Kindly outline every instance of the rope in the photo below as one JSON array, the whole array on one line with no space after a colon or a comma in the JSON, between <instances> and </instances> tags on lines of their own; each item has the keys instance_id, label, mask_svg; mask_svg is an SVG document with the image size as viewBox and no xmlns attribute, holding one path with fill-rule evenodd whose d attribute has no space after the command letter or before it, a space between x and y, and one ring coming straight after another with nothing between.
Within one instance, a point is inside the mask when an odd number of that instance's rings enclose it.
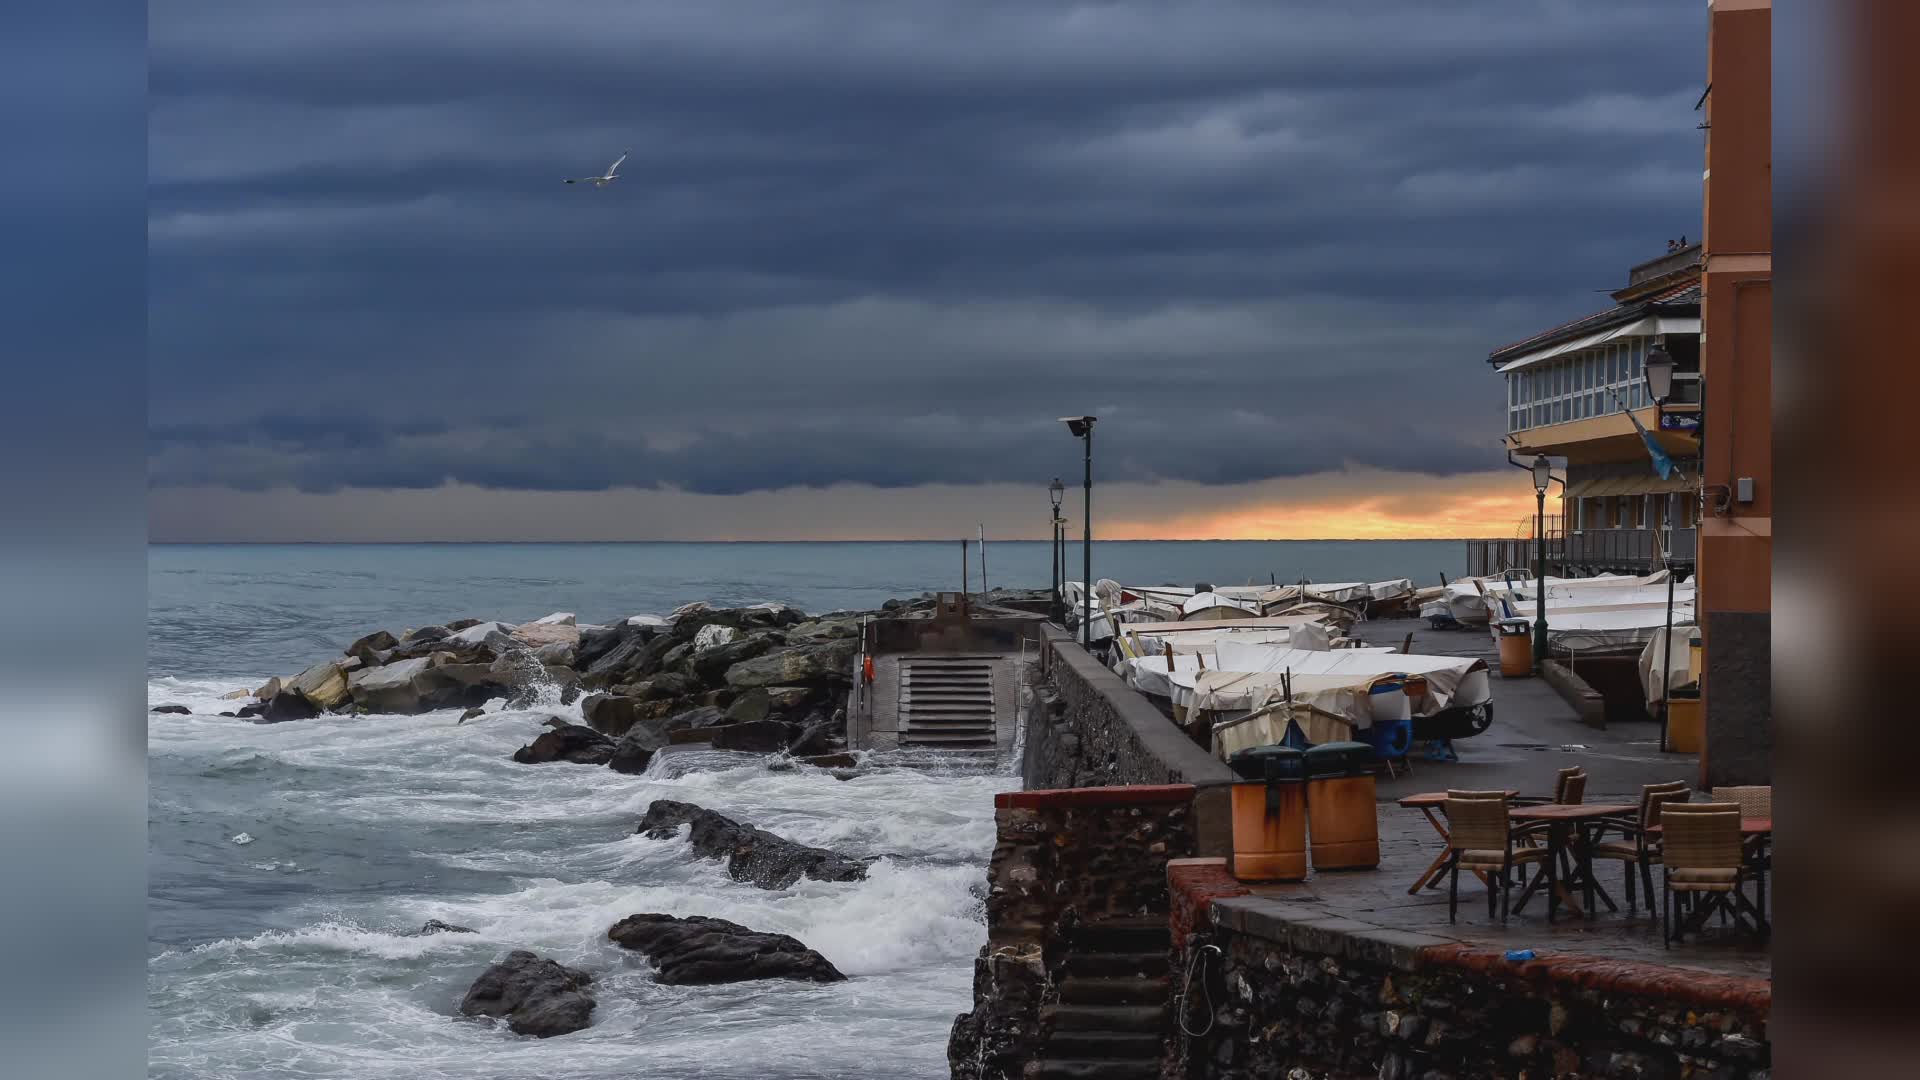
<instances>
[{"instance_id":1,"label":"rope","mask_svg":"<svg viewBox=\"0 0 1920 1080\"><path fill-rule=\"evenodd\" d=\"M1206 1026L1199 1031L1190 1030L1187 1025L1186 1016L1194 970L1197 965L1204 970L1205 955L1209 952L1222 953L1217 946L1209 944L1202 947L1188 968L1182 992L1176 1004L1176 1017L1179 1028L1188 1037L1199 1038L1209 1033L1215 1022L1210 995L1203 974L1202 983L1203 997L1206 1001L1207 1015Z\"/></svg>"}]
</instances>

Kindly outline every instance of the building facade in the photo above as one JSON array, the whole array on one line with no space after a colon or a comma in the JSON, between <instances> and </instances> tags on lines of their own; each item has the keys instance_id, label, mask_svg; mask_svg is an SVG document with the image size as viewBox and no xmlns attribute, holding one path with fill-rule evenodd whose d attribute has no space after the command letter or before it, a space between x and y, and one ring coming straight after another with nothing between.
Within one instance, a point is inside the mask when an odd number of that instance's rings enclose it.
<instances>
[{"instance_id":1,"label":"building facade","mask_svg":"<svg viewBox=\"0 0 1920 1080\"><path fill-rule=\"evenodd\" d=\"M1580 574L1607 572L1643 573L1669 565L1691 566L1697 551L1700 410L1701 246L1678 243L1664 255L1630 268L1626 286L1612 293L1614 305L1493 351L1487 360L1505 378L1507 446L1523 464L1539 454L1567 462L1558 511L1545 525L1549 560L1561 572ZM1646 353L1657 344L1676 361L1673 393L1663 414L1648 396L1643 374ZM1634 419L1655 435L1678 468L1665 480L1654 472Z\"/></svg>"}]
</instances>

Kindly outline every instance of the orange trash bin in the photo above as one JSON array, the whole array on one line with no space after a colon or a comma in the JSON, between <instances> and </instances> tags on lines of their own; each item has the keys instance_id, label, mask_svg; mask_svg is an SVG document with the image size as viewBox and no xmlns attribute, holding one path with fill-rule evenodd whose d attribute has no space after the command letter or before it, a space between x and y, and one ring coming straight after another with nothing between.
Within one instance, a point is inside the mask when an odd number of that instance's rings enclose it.
<instances>
[{"instance_id":1,"label":"orange trash bin","mask_svg":"<svg viewBox=\"0 0 1920 1080\"><path fill-rule=\"evenodd\" d=\"M1500 675L1507 678L1526 677L1531 675L1533 666L1531 623L1526 620L1503 620L1497 624L1499 651Z\"/></svg>"},{"instance_id":2,"label":"orange trash bin","mask_svg":"<svg viewBox=\"0 0 1920 1080\"><path fill-rule=\"evenodd\" d=\"M1370 770L1373 749L1364 743L1326 743L1310 749L1305 756L1307 772L1306 794L1311 862L1315 870L1361 869L1378 867L1380 854L1375 777Z\"/></svg>"},{"instance_id":3,"label":"orange trash bin","mask_svg":"<svg viewBox=\"0 0 1920 1080\"><path fill-rule=\"evenodd\" d=\"M1230 870L1236 878L1245 881L1299 881L1308 877L1307 812L1300 750L1276 745L1250 748L1233 754L1228 764L1247 781L1231 785L1233 853Z\"/></svg>"}]
</instances>

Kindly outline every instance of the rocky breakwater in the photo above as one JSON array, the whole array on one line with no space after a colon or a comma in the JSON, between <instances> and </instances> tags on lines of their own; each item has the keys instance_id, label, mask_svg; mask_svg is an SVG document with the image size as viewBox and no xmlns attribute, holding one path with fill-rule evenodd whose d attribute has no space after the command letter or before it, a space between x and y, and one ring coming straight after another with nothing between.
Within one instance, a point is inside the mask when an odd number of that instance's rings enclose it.
<instances>
[{"instance_id":1,"label":"rocky breakwater","mask_svg":"<svg viewBox=\"0 0 1920 1080\"><path fill-rule=\"evenodd\" d=\"M582 625L568 612L519 624L469 619L394 632L377 630L346 645L339 655L232 697L249 699L230 714L263 723L303 720L326 714L411 714L463 708L462 722L480 718L488 702L503 701L509 709L530 709L544 702L579 703L583 724L558 721L515 754L516 762L606 765L623 772L642 773L656 753L674 743L705 743L719 750L828 756L844 748L845 702L852 680L861 619L878 612L842 612L816 619L778 603L728 609L697 602L664 617L641 614L609 626Z\"/></svg>"},{"instance_id":2,"label":"rocky breakwater","mask_svg":"<svg viewBox=\"0 0 1920 1080\"><path fill-rule=\"evenodd\" d=\"M650 805L636 832L653 839L676 839L682 826L689 827L688 839L695 853L705 858L727 858L730 877L768 889L784 889L804 877L817 881L859 881L867 878L866 864L826 849L802 845L690 803L658 799Z\"/></svg>"}]
</instances>

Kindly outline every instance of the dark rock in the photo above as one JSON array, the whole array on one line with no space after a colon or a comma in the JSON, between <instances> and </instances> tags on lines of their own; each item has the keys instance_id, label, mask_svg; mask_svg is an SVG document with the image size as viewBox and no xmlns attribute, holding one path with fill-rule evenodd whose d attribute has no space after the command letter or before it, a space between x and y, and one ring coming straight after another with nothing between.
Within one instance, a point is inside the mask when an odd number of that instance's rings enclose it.
<instances>
[{"instance_id":1,"label":"dark rock","mask_svg":"<svg viewBox=\"0 0 1920 1080\"><path fill-rule=\"evenodd\" d=\"M430 660L424 657L399 661L380 667L353 672L347 681L354 703L369 712L409 714L423 711L423 698L428 694L421 677L426 673Z\"/></svg>"},{"instance_id":2,"label":"dark rock","mask_svg":"<svg viewBox=\"0 0 1920 1080\"><path fill-rule=\"evenodd\" d=\"M608 764L618 772L639 773L645 771L654 753L674 742L674 734L717 723L724 718L717 709L703 707L681 710L665 716L639 714L624 731Z\"/></svg>"},{"instance_id":3,"label":"dark rock","mask_svg":"<svg viewBox=\"0 0 1920 1080\"><path fill-rule=\"evenodd\" d=\"M598 688L645 679L661 670L663 657L681 644L669 636L636 633L590 663L582 673L583 683L589 688ZM576 665L583 663L576 649Z\"/></svg>"},{"instance_id":4,"label":"dark rock","mask_svg":"<svg viewBox=\"0 0 1920 1080\"><path fill-rule=\"evenodd\" d=\"M516 762L526 764L539 764L559 761L580 764L604 765L611 759L615 746L614 740L590 728L581 725L567 724L541 734L532 743L517 750L512 759Z\"/></svg>"},{"instance_id":5,"label":"dark rock","mask_svg":"<svg viewBox=\"0 0 1920 1080\"><path fill-rule=\"evenodd\" d=\"M786 749L794 737L792 727L782 721L762 720L749 722L725 724L714 729L711 742L716 749L747 752L771 753Z\"/></svg>"},{"instance_id":6,"label":"dark rock","mask_svg":"<svg viewBox=\"0 0 1920 1080\"><path fill-rule=\"evenodd\" d=\"M579 670L584 670L622 644L630 640L651 636L647 628L627 625L623 623L615 626L583 629L574 650L574 664Z\"/></svg>"},{"instance_id":7,"label":"dark rock","mask_svg":"<svg viewBox=\"0 0 1920 1080\"><path fill-rule=\"evenodd\" d=\"M345 655L362 655L392 649L400 643L389 631L379 630L364 636L343 649Z\"/></svg>"},{"instance_id":8,"label":"dark rock","mask_svg":"<svg viewBox=\"0 0 1920 1080\"><path fill-rule=\"evenodd\" d=\"M857 641L841 640L793 648L737 663L725 672L727 684L739 689L746 688L828 683L850 684L852 660L857 651Z\"/></svg>"},{"instance_id":9,"label":"dark rock","mask_svg":"<svg viewBox=\"0 0 1920 1080\"><path fill-rule=\"evenodd\" d=\"M320 710L304 697L297 693L284 690L267 701L263 710L258 715L264 722L276 723L309 719L320 715Z\"/></svg>"},{"instance_id":10,"label":"dark rock","mask_svg":"<svg viewBox=\"0 0 1920 1080\"><path fill-rule=\"evenodd\" d=\"M477 706L468 709L462 713L459 722L463 723L468 720L475 719L485 715L485 709Z\"/></svg>"},{"instance_id":11,"label":"dark rock","mask_svg":"<svg viewBox=\"0 0 1920 1080\"><path fill-rule=\"evenodd\" d=\"M740 723L767 720L771 706L770 695L766 689L756 687L740 693L726 710L727 721L731 723Z\"/></svg>"},{"instance_id":12,"label":"dark rock","mask_svg":"<svg viewBox=\"0 0 1920 1080\"><path fill-rule=\"evenodd\" d=\"M471 617L451 621L445 624L446 629L451 633L457 633L478 625L483 621Z\"/></svg>"},{"instance_id":13,"label":"dark rock","mask_svg":"<svg viewBox=\"0 0 1920 1080\"><path fill-rule=\"evenodd\" d=\"M655 968L655 982L671 985L700 985L774 978L819 982L843 981L846 977L818 953L792 937L781 934L757 932L726 920L697 916L681 918L663 914L635 914L610 927L609 938L624 947L645 953Z\"/></svg>"},{"instance_id":14,"label":"dark rock","mask_svg":"<svg viewBox=\"0 0 1920 1080\"><path fill-rule=\"evenodd\" d=\"M158 714L170 714L191 715L192 711L189 707L177 704L166 704L151 708L149 713Z\"/></svg>"},{"instance_id":15,"label":"dark rock","mask_svg":"<svg viewBox=\"0 0 1920 1080\"><path fill-rule=\"evenodd\" d=\"M660 666L667 669L679 669L692 656L693 646L689 641L673 645L660 658Z\"/></svg>"},{"instance_id":16,"label":"dark rock","mask_svg":"<svg viewBox=\"0 0 1920 1080\"><path fill-rule=\"evenodd\" d=\"M575 659L575 646L565 642L555 642L535 648L534 657L543 665L550 668L557 667L568 669L569 674L574 674L571 669Z\"/></svg>"},{"instance_id":17,"label":"dark rock","mask_svg":"<svg viewBox=\"0 0 1920 1080\"><path fill-rule=\"evenodd\" d=\"M810 715L801 733L787 748L788 752L796 757L829 753L833 747L834 737L841 733L841 726L835 723L822 712L817 711Z\"/></svg>"},{"instance_id":18,"label":"dark rock","mask_svg":"<svg viewBox=\"0 0 1920 1080\"><path fill-rule=\"evenodd\" d=\"M842 752L807 756L796 756L794 760L816 767L827 769L852 769L858 767L858 759L854 754Z\"/></svg>"},{"instance_id":19,"label":"dark rock","mask_svg":"<svg viewBox=\"0 0 1920 1080\"><path fill-rule=\"evenodd\" d=\"M438 625L430 625L412 630L406 633L402 639L402 643L413 643L439 641L450 636L453 632L449 627Z\"/></svg>"},{"instance_id":20,"label":"dark rock","mask_svg":"<svg viewBox=\"0 0 1920 1080\"><path fill-rule=\"evenodd\" d=\"M832 640L857 638L859 634L858 619L836 620L821 619L793 625L786 633L787 640L793 644L809 644Z\"/></svg>"},{"instance_id":21,"label":"dark rock","mask_svg":"<svg viewBox=\"0 0 1920 1080\"><path fill-rule=\"evenodd\" d=\"M589 988L594 980L587 972L571 969L524 950L516 950L486 970L474 982L460 1005L460 1013L469 1016L504 1017L514 1033L545 1038L587 1028L596 1002Z\"/></svg>"},{"instance_id":22,"label":"dark rock","mask_svg":"<svg viewBox=\"0 0 1920 1080\"><path fill-rule=\"evenodd\" d=\"M640 685L645 688L639 696L648 700L676 698L688 696L699 692L701 683L693 676L682 672L662 671Z\"/></svg>"},{"instance_id":23,"label":"dark rock","mask_svg":"<svg viewBox=\"0 0 1920 1080\"><path fill-rule=\"evenodd\" d=\"M733 665L764 654L772 647L773 643L768 637L755 635L738 639L692 655L688 663L688 671L703 684L719 683Z\"/></svg>"},{"instance_id":24,"label":"dark rock","mask_svg":"<svg viewBox=\"0 0 1920 1080\"><path fill-rule=\"evenodd\" d=\"M582 714L588 726L608 736L618 737L627 733L644 715L640 709L642 703L638 698L597 693L586 696L581 703Z\"/></svg>"},{"instance_id":25,"label":"dark rock","mask_svg":"<svg viewBox=\"0 0 1920 1080\"><path fill-rule=\"evenodd\" d=\"M690 842L696 854L706 858L727 858L729 876L768 889L784 889L803 877L823 881L862 881L868 873L865 864L826 849L802 845L690 803L658 799L651 804L637 831L653 839L672 839L681 824L691 825Z\"/></svg>"},{"instance_id":26,"label":"dark rock","mask_svg":"<svg viewBox=\"0 0 1920 1080\"><path fill-rule=\"evenodd\" d=\"M255 701L242 706L232 715L244 718L258 718L264 716L269 705L267 701Z\"/></svg>"},{"instance_id":27,"label":"dark rock","mask_svg":"<svg viewBox=\"0 0 1920 1080\"><path fill-rule=\"evenodd\" d=\"M477 932L470 928L448 923L438 919L431 919L425 923L419 933L424 936L439 933L451 933L472 934Z\"/></svg>"}]
</instances>

